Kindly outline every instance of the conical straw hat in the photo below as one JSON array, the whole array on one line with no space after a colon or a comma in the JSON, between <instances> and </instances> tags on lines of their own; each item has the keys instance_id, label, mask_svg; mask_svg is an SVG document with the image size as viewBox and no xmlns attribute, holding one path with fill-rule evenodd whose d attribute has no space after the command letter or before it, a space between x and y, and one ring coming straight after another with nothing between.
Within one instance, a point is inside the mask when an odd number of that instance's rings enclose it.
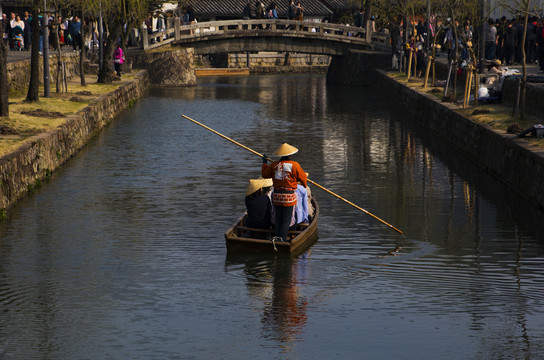
<instances>
[{"instance_id":1,"label":"conical straw hat","mask_svg":"<svg viewBox=\"0 0 544 360\"><path fill-rule=\"evenodd\" d=\"M282 144L278 149L277 148L273 154L277 156L282 156L280 157L292 155L298 152L298 150L297 148L286 143L282 143Z\"/></svg>"},{"instance_id":2,"label":"conical straw hat","mask_svg":"<svg viewBox=\"0 0 544 360\"><path fill-rule=\"evenodd\" d=\"M265 179L261 177L260 177L256 179L250 179L249 182L246 192L246 196L248 196L254 193L260 189L262 188L269 187L273 186L273 182L271 178Z\"/></svg>"}]
</instances>

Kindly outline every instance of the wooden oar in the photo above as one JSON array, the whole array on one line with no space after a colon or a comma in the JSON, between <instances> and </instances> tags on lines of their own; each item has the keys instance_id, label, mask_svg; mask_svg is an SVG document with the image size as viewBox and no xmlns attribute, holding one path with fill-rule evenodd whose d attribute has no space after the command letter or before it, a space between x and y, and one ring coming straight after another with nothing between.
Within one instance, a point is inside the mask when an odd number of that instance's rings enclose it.
<instances>
[{"instance_id":1,"label":"wooden oar","mask_svg":"<svg viewBox=\"0 0 544 360\"><path fill-rule=\"evenodd\" d=\"M329 190L315 182L309 179L307 179L308 182L314 185L332 195L352 206L370 216L386 225L401 234L403 234L403 232L385 221L366 210L360 207L337 194ZM260 157L264 155L226 136L203 124L187 116L182 114L181 116L186 119L214 133L227 140L232 142L237 145L247 150Z\"/></svg>"}]
</instances>

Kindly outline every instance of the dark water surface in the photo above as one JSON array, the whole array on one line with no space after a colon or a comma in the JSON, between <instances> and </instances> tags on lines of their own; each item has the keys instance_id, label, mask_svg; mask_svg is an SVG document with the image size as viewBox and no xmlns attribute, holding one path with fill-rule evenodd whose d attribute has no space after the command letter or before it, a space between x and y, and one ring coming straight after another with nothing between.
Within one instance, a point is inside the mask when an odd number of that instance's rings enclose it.
<instances>
[{"instance_id":1,"label":"dark water surface","mask_svg":"<svg viewBox=\"0 0 544 360\"><path fill-rule=\"evenodd\" d=\"M508 193L462 161L447 158L422 131L405 124L402 113L389 98L378 97L372 89L326 87L324 76L270 76L202 79L197 88L156 90L117 120L37 192L16 204L0 227L0 359L526 359L544 359L544 244L530 220L541 216L525 204L508 202ZM260 158L181 118L183 113L260 152L271 153L284 140L300 148L296 157L312 179L404 230L406 238L317 188L312 191L322 206L318 241L307 253L295 259L226 255L223 233L242 212L247 179L260 175Z\"/></svg>"}]
</instances>

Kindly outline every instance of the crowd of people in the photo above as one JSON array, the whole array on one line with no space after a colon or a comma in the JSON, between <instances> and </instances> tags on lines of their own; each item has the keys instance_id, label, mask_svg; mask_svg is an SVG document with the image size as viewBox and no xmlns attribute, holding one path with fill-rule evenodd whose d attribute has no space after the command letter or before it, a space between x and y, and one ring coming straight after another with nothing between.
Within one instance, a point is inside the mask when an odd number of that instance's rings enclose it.
<instances>
[{"instance_id":1,"label":"crowd of people","mask_svg":"<svg viewBox=\"0 0 544 360\"><path fill-rule=\"evenodd\" d=\"M522 18L515 18L509 19L503 17L497 20L489 19L485 25L486 40L485 44L486 56L486 60L499 60L506 65L520 64L522 61L522 49L525 49L527 63L532 64L539 63L540 70L544 71L544 19L539 19L536 17L530 17L527 25L527 29L525 33L525 42L523 42L524 28L524 22Z\"/></svg>"},{"instance_id":2,"label":"crowd of people","mask_svg":"<svg viewBox=\"0 0 544 360\"><path fill-rule=\"evenodd\" d=\"M86 20L84 25L82 25L81 21L78 16L65 17L57 16L50 14L47 18L49 33L49 48L55 50L60 46L70 46L75 50L81 49L82 46L92 47L98 44L98 29L96 20ZM1 20L4 33L3 39L9 46L10 50L19 51L30 51L32 44L32 25L33 15L26 10L21 14L10 13L9 17L4 13ZM39 30L40 34L39 51L43 52L43 28L42 24L43 18L43 14L37 14L40 23ZM85 39L82 38L82 27L85 26Z\"/></svg>"}]
</instances>

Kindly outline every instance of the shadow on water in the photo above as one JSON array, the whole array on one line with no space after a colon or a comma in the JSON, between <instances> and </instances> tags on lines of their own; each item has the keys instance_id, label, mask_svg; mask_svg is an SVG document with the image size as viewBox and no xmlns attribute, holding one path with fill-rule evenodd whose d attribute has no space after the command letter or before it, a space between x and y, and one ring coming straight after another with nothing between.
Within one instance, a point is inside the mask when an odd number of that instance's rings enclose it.
<instances>
[{"instance_id":1,"label":"shadow on water","mask_svg":"<svg viewBox=\"0 0 544 360\"><path fill-rule=\"evenodd\" d=\"M429 133L429 131L411 118L406 118L399 108L393 108L391 117L400 122L413 131L415 136L420 139L425 146L429 147L432 153L436 156L458 175L472 185L471 188L478 189L477 192L481 193L486 199L505 211L507 215L512 217L520 226L524 230L534 236L544 245L544 212L536 207L527 199L519 194L497 179L491 176L483 169L475 164L471 161L452 151L447 143ZM465 189L468 197L471 190Z\"/></svg>"}]
</instances>

